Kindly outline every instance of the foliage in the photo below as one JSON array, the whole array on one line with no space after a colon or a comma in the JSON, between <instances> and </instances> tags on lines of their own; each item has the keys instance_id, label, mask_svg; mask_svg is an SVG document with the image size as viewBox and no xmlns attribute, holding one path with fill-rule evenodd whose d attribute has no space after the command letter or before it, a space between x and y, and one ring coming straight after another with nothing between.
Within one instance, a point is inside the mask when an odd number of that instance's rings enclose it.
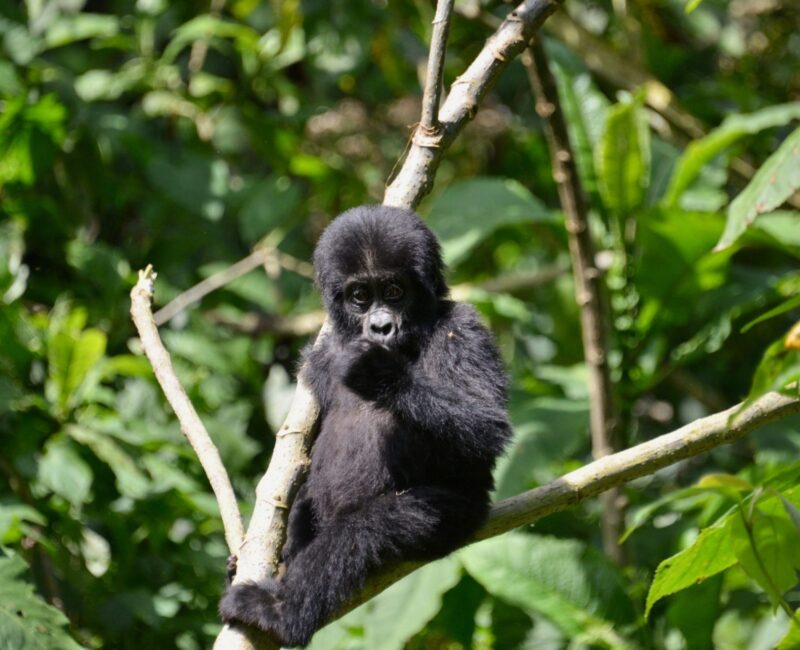
<instances>
[{"instance_id":1,"label":"foliage","mask_svg":"<svg viewBox=\"0 0 800 650\"><path fill-rule=\"evenodd\" d=\"M227 557L216 502L142 355L127 313L134 271L151 262L158 271L158 305L265 245L305 262L329 217L358 203L378 202L419 116L419 80L434 11L431 3L234 0L206 5L158 0L0 3L0 526L0 647L208 647L219 626L215 614ZM569 13L605 47L547 40L607 282L614 331L610 356L626 443L632 445L768 389L792 391L800 372L797 332L800 306L798 183L798 9L788 0L760 3L694 1L652 4L568 3ZM800 421L791 418L767 427L740 443L676 465L628 487L627 566L615 567L599 552L599 511L596 501L544 519L535 527L483 542L420 570L316 635L314 648L467 648L507 650L530 648L792 648L798 645L798 538ZM512 381L513 451L497 467L497 496L508 498L589 461L587 394L577 309L569 273L499 292L475 285L569 267L569 255L546 145L522 67L515 61L442 161L432 195L419 208L441 238L452 284L471 284L469 295L498 336ZM306 337L275 325L321 308L304 267L286 263L255 269L185 309L161 329L184 386L219 447L246 513L292 392L295 366ZM457 2L445 69L447 83L454 81L489 35L484 20L508 11L500 1ZM712 126L704 136L674 117L677 109ZM671 88L677 102L656 93L645 72ZM627 74L615 77L604 50L621 57Z\"/></svg>"}]
</instances>

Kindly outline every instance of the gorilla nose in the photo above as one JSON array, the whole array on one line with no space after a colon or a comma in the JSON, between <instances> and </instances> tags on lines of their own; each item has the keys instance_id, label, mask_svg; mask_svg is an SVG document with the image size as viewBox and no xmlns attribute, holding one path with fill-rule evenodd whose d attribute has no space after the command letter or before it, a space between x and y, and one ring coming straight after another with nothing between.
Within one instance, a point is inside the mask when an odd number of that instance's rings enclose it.
<instances>
[{"instance_id":1,"label":"gorilla nose","mask_svg":"<svg viewBox=\"0 0 800 650\"><path fill-rule=\"evenodd\" d=\"M382 311L370 314L369 325L369 330L370 338L378 342L385 342L393 337L395 330L393 319L390 313Z\"/></svg>"}]
</instances>

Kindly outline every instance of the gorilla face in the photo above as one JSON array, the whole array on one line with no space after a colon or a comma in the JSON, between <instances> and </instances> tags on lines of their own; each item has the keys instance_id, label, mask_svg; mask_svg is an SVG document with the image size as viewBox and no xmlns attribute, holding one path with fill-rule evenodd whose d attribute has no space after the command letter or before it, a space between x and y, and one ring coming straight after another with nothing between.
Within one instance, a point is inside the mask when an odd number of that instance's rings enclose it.
<instances>
[{"instance_id":1,"label":"gorilla face","mask_svg":"<svg viewBox=\"0 0 800 650\"><path fill-rule=\"evenodd\" d=\"M413 212L382 206L364 206L346 212L334 221L322 236L315 252L318 285L336 330L348 341L359 339L363 342L397 350L408 349L427 328L440 300L448 292L443 276L440 250L435 237Z\"/></svg>"}]
</instances>

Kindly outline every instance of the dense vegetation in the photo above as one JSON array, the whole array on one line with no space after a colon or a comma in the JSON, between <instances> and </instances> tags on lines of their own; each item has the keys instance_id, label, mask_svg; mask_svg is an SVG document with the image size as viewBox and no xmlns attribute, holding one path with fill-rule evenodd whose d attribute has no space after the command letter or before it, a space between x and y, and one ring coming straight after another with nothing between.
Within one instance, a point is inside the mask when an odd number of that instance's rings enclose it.
<instances>
[{"instance_id":1,"label":"dense vegetation","mask_svg":"<svg viewBox=\"0 0 800 650\"><path fill-rule=\"evenodd\" d=\"M335 213L359 203L379 201L416 120L433 8L430 2L256 0L64 2L0 0L0 566L0 647L207 648L220 627L215 614L227 556L217 508L201 470L152 376L128 317L128 294L138 268L155 265L159 305L263 246L283 253L176 314L161 330L184 385L215 439L246 511L291 396L298 351L307 341L320 306L305 264L321 229ZM614 326L611 361L626 447L799 378L798 335L786 337L800 314L800 129L800 8L791 0L576 2L545 33L606 273ZM601 551L597 500L474 546L420 570L316 636L314 648L473 648L502 650L576 648L800 648L796 570L800 569L800 419L791 418L626 487L625 562L617 567ZM452 282L497 332L511 378L515 444L497 472L498 499L546 482L590 460L586 380L567 241L542 128L524 69L515 61L441 165L433 192L419 208L441 239ZM448 85L465 68L508 7L492 0L457 1L446 65ZM656 78L675 94L668 109ZM510 276L517 280L500 287L480 283Z\"/></svg>"}]
</instances>

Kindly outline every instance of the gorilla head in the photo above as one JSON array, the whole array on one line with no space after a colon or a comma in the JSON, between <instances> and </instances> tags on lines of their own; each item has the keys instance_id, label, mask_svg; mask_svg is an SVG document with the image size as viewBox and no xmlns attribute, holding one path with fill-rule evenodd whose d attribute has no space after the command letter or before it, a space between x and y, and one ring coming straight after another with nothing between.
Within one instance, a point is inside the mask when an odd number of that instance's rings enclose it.
<instances>
[{"instance_id":1,"label":"gorilla head","mask_svg":"<svg viewBox=\"0 0 800 650\"><path fill-rule=\"evenodd\" d=\"M447 293L439 244L430 229L410 210L376 205L351 209L334 220L320 238L314 256L317 279L327 310L337 331L349 340L360 336L364 341L385 347L401 349L408 346L435 314L437 304Z\"/></svg>"}]
</instances>

